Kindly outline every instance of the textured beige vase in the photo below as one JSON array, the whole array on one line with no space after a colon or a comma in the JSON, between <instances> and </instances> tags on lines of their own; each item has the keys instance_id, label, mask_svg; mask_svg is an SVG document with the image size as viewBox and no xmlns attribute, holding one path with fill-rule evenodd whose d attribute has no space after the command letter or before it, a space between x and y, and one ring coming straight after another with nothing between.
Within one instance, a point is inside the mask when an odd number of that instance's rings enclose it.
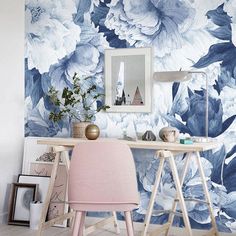
<instances>
[{"instance_id":1,"label":"textured beige vase","mask_svg":"<svg viewBox=\"0 0 236 236\"><path fill-rule=\"evenodd\" d=\"M88 122L73 122L72 125L72 137L75 138L86 138L85 134L85 130L88 125L92 123Z\"/></svg>"}]
</instances>

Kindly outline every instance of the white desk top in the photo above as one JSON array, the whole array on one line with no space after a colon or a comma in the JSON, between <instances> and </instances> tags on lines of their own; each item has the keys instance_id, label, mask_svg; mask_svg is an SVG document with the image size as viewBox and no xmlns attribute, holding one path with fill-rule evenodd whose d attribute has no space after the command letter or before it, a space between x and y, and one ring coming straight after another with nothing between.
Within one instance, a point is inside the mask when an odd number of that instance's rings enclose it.
<instances>
[{"instance_id":1,"label":"white desk top","mask_svg":"<svg viewBox=\"0 0 236 236\"><path fill-rule=\"evenodd\" d=\"M41 139L39 137L37 143L40 144L48 145L53 146L63 146L72 147L79 143L88 141L91 142L97 142L98 140L115 141L123 142L127 144L130 148L145 149L163 150L167 150L181 152L204 151L214 149L222 145L222 143L216 142L209 142L199 143L187 144L173 143L158 141L143 141L139 140L135 141L130 141L111 138L100 138L96 140L79 139L73 138L45 138Z\"/></svg>"}]
</instances>

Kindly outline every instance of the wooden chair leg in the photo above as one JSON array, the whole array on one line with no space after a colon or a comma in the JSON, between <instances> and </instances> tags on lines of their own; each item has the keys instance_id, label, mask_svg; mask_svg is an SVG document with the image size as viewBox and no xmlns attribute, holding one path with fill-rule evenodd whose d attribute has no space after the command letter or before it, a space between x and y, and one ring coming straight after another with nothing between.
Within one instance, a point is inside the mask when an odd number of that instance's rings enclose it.
<instances>
[{"instance_id":1,"label":"wooden chair leg","mask_svg":"<svg viewBox=\"0 0 236 236\"><path fill-rule=\"evenodd\" d=\"M115 211L112 212L112 213L114 220L114 225L116 232L116 234L120 234L120 229L118 223L117 216Z\"/></svg>"},{"instance_id":2,"label":"wooden chair leg","mask_svg":"<svg viewBox=\"0 0 236 236\"><path fill-rule=\"evenodd\" d=\"M127 235L130 236L134 236L133 222L132 221L131 212L129 211L125 211L125 218L127 231Z\"/></svg>"},{"instance_id":3,"label":"wooden chair leg","mask_svg":"<svg viewBox=\"0 0 236 236\"><path fill-rule=\"evenodd\" d=\"M75 220L73 230L72 236L83 236L84 226L85 217L85 213L83 210L82 212L78 211L79 212L76 212Z\"/></svg>"}]
</instances>

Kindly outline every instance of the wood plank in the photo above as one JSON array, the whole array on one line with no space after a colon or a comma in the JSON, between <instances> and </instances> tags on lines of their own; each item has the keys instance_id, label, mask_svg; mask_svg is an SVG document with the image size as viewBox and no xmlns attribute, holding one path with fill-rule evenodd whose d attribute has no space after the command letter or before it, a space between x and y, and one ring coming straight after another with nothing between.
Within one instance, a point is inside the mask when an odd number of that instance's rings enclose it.
<instances>
[{"instance_id":1,"label":"wood plank","mask_svg":"<svg viewBox=\"0 0 236 236\"><path fill-rule=\"evenodd\" d=\"M100 138L96 140L79 139L73 138L56 138L40 139L40 137L36 143L41 144L53 146L61 146L72 147L79 143L90 141L88 142L96 142L101 140L110 142L111 141L118 141L124 143L126 143L130 148L145 149L163 150L178 151L184 152L199 151L204 151L213 149L218 147L222 145L223 144L216 141L200 143L186 144L164 142L162 141L144 141L140 140L134 141L130 141L118 139L106 138Z\"/></svg>"}]
</instances>

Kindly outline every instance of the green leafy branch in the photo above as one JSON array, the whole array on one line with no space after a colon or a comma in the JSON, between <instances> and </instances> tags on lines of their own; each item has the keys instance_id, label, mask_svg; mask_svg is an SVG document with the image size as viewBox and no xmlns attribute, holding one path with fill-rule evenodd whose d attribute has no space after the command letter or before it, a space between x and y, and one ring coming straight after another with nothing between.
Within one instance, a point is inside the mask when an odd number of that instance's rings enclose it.
<instances>
[{"instance_id":1,"label":"green leafy branch","mask_svg":"<svg viewBox=\"0 0 236 236\"><path fill-rule=\"evenodd\" d=\"M48 118L54 122L58 122L63 119L64 116L68 115L70 118L82 121L91 121L95 114L101 111L105 111L111 107L104 105L100 106L95 109L91 106L100 98L105 95L102 93L95 93L97 88L96 85L89 83L88 88L84 92L80 85L82 81L76 72L73 77L73 84L72 88L66 87L63 90L61 96L58 90L53 87L50 88L48 94L50 100L55 107L54 111L51 111ZM80 110L76 109L78 105L82 105ZM82 80L86 81L91 77L87 77ZM90 99L90 103L88 103L88 99Z\"/></svg>"}]
</instances>

